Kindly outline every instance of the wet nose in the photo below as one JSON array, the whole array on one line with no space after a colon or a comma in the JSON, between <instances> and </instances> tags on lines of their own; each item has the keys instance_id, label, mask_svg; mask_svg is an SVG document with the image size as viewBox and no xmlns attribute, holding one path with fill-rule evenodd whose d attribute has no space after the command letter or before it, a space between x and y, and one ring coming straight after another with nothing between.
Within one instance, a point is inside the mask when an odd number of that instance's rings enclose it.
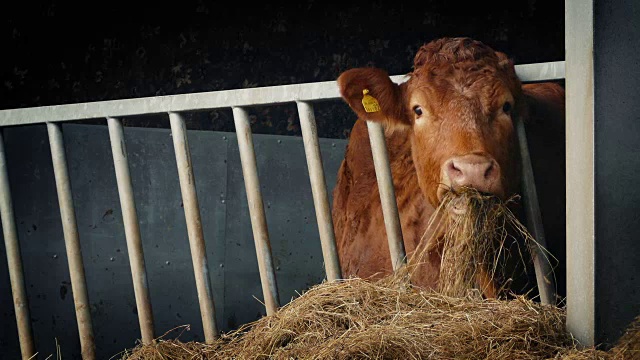
<instances>
[{"instance_id":1,"label":"wet nose","mask_svg":"<svg viewBox=\"0 0 640 360\"><path fill-rule=\"evenodd\" d=\"M499 166L495 160L486 156L472 154L449 159L444 165L444 170L449 180L449 185L454 188L465 186L471 187L483 192L493 193L497 186L500 176Z\"/></svg>"}]
</instances>

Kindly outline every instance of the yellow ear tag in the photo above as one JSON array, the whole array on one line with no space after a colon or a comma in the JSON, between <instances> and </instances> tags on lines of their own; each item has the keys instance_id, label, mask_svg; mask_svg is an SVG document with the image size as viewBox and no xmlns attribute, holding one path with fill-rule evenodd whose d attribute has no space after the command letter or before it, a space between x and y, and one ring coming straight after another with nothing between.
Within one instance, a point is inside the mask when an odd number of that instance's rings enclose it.
<instances>
[{"instance_id":1,"label":"yellow ear tag","mask_svg":"<svg viewBox=\"0 0 640 360\"><path fill-rule=\"evenodd\" d=\"M376 112L380 111L381 110L380 106L378 102L373 96L369 95L368 96L369 91L368 89L364 89L363 91L363 95L362 102L364 108L367 113Z\"/></svg>"}]
</instances>

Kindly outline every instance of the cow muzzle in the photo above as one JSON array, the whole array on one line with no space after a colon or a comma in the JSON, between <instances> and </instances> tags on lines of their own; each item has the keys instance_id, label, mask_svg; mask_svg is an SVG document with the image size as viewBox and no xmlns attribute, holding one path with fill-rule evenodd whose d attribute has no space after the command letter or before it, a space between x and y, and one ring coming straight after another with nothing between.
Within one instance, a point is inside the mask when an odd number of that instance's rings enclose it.
<instances>
[{"instance_id":1,"label":"cow muzzle","mask_svg":"<svg viewBox=\"0 0 640 360\"><path fill-rule=\"evenodd\" d=\"M464 187L474 188L480 192L499 196L503 195L500 182L501 177L499 164L493 158L483 155L469 154L448 159L442 166L441 177L441 187L438 192L438 198L442 201L442 196L449 190L454 190Z\"/></svg>"}]
</instances>

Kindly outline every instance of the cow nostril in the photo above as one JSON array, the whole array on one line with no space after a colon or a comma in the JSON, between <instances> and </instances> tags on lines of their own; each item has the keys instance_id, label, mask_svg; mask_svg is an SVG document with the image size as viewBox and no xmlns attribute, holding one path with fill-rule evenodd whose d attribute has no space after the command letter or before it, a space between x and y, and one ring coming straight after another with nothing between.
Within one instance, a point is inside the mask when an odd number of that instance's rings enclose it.
<instances>
[{"instance_id":1,"label":"cow nostril","mask_svg":"<svg viewBox=\"0 0 640 360\"><path fill-rule=\"evenodd\" d=\"M454 176L458 176L463 175L463 171L460 167L456 166L455 162L454 161L450 161L448 165L449 173Z\"/></svg>"},{"instance_id":2,"label":"cow nostril","mask_svg":"<svg viewBox=\"0 0 640 360\"><path fill-rule=\"evenodd\" d=\"M494 171L494 165L492 161L488 166L486 170L485 169L484 177L487 178L487 179L492 177Z\"/></svg>"}]
</instances>

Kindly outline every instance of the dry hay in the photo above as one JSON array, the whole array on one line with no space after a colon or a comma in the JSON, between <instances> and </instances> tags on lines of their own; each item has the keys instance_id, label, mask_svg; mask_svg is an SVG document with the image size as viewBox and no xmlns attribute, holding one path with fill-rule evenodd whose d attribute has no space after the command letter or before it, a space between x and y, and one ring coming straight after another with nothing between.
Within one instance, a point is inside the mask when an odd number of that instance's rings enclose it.
<instances>
[{"instance_id":1,"label":"dry hay","mask_svg":"<svg viewBox=\"0 0 640 360\"><path fill-rule=\"evenodd\" d=\"M222 335L212 344L159 339L153 345L139 346L123 355L122 360L243 359L523 359L625 359L640 358L640 319L617 346L606 352L593 348L579 349L575 341L565 329L565 313L563 308L537 303L523 296L516 296L511 299L485 299L478 290L473 289L477 272L483 269L492 277L498 274L497 259L502 256L509 226L527 236L526 230L504 204L477 193L464 192L446 197L444 211L450 206L467 206L464 215L446 219L450 229L444 237L445 249L442 254L442 274L438 291L414 288L407 279L416 268L411 263L396 273L380 280L350 279L316 285L271 315L245 325L239 329Z\"/></svg>"},{"instance_id":2,"label":"dry hay","mask_svg":"<svg viewBox=\"0 0 640 360\"><path fill-rule=\"evenodd\" d=\"M517 271L526 271L525 255L521 245L536 251L549 259L552 255L535 240L512 212L509 206L518 202L519 196L514 196L503 202L498 197L481 193L474 189L464 187L455 191L451 189L445 194L430 223L425 235L426 239L422 239L423 248L419 248L410 260L408 265L410 274L421 271L421 266L430 252L439 251L441 258L437 291L443 294L456 297L463 296L470 289L474 287L504 296L509 294L512 278L524 275Z\"/></svg>"},{"instance_id":3,"label":"dry hay","mask_svg":"<svg viewBox=\"0 0 640 360\"><path fill-rule=\"evenodd\" d=\"M591 348L580 350L564 328L565 314L563 309L548 305L542 305L522 297L511 300L488 300L481 297L478 292L471 291L463 298L450 297L434 292L420 291L388 279L373 282L361 279L349 279L343 281L319 284L312 288L273 314L246 325L237 330L223 335L212 345L174 340L159 340L156 345L139 346L121 360L218 359L504 359L631 359L639 355L640 332L638 326L626 342L607 352Z\"/></svg>"}]
</instances>

